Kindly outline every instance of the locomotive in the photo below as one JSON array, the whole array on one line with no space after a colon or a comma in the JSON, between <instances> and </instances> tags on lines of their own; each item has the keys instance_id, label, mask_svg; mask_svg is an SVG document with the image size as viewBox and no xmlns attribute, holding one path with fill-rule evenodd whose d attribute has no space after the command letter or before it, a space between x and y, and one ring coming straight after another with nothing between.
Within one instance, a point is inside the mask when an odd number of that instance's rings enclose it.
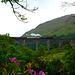
<instances>
[{"instance_id":1,"label":"locomotive","mask_svg":"<svg viewBox=\"0 0 75 75\"><path fill-rule=\"evenodd\" d=\"M53 37L45 36L41 36L43 37L12 37L10 38L17 39L53 39Z\"/></svg>"}]
</instances>

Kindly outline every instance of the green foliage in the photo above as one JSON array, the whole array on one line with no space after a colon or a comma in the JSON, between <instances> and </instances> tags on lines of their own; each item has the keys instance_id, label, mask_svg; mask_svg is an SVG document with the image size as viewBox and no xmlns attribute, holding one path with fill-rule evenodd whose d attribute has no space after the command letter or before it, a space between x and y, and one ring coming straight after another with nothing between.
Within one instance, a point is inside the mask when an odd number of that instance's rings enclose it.
<instances>
[{"instance_id":1,"label":"green foliage","mask_svg":"<svg viewBox=\"0 0 75 75\"><path fill-rule=\"evenodd\" d=\"M33 50L28 48L25 44L23 47L22 45L22 52L23 52L25 56L25 60L26 62L30 62L33 61L35 53L35 51L33 51Z\"/></svg>"},{"instance_id":2,"label":"green foliage","mask_svg":"<svg viewBox=\"0 0 75 75\"><path fill-rule=\"evenodd\" d=\"M42 45L42 46L46 47L47 46L46 42L40 42L38 46Z\"/></svg>"},{"instance_id":3,"label":"green foliage","mask_svg":"<svg viewBox=\"0 0 75 75\"><path fill-rule=\"evenodd\" d=\"M69 50L65 55L63 58L64 58L65 64L64 66L67 68L68 72L67 74L69 75L74 74L75 74L75 49L73 50Z\"/></svg>"},{"instance_id":4,"label":"green foliage","mask_svg":"<svg viewBox=\"0 0 75 75\"><path fill-rule=\"evenodd\" d=\"M0 50L0 65L6 62L7 62L8 58L7 55L7 51L6 50L2 50L1 52Z\"/></svg>"},{"instance_id":5,"label":"green foliage","mask_svg":"<svg viewBox=\"0 0 75 75\"><path fill-rule=\"evenodd\" d=\"M14 44L14 41L8 36L10 35L0 35L0 64L1 64L5 63L8 59L8 49L7 51L8 46Z\"/></svg>"},{"instance_id":6,"label":"green foliage","mask_svg":"<svg viewBox=\"0 0 75 75\"><path fill-rule=\"evenodd\" d=\"M54 49L55 48L51 49L49 54L53 54L60 53L59 49L58 48ZM61 50L61 52L62 52L62 51Z\"/></svg>"},{"instance_id":7,"label":"green foliage","mask_svg":"<svg viewBox=\"0 0 75 75\"><path fill-rule=\"evenodd\" d=\"M73 44L72 49L73 50L75 50L75 44Z\"/></svg>"},{"instance_id":8,"label":"green foliage","mask_svg":"<svg viewBox=\"0 0 75 75\"><path fill-rule=\"evenodd\" d=\"M67 50L70 50L71 48L70 44L66 44L63 48Z\"/></svg>"},{"instance_id":9,"label":"green foliage","mask_svg":"<svg viewBox=\"0 0 75 75\"><path fill-rule=\"evenodd\" d=\"M40 56L46 56L47 52L48 51L46 51L44 46L40 45L38 48L37 55Z\"/></svg>"},{"instance_id":10,"label":"green foliage","mask_svg":"<svg viewBox=\"0 0 75 75\"><path fill-rule=\"evenodd\" d=\"M25 45L29 46L27 47L33 50L36 50L36 46L34 42L29 42Z\"/></svg>"},{"instance_id":11,"label":"green foliage","mask_svg":"<svg viewBox=\"0 0 75 75\"><path fill-rule=\"evenodd\" d=\"M15 48L17 47L13 45L9 45L7 49L8 53L7 51L9 57L16 57L18 52L17 48Z\"/></svg>"},{"instance_id":12,"label":"green foliage","mask_svg":"<svg viewBox=\"0 0 75 75\"><path fill-rule=\"evenodd\" d=\"M3 3L4 1L5 4L10 1L10 0L3 0L1 2ZM18 0L11 0L12 1L13 3L18 2L20 1Z\"/></svg>"},{"instance_id":13,"label":"green foliage","mask_svg":"<svg viewBox=\"0 0 75 75\"><path fill-rule=\"evenodd\" d=\"M56 38L75 38L75 33L69 33L66 35L56 36Z\"/></svg>"},{"instance_id":14,"label":"green foliage","mask_svg":"<svg viewBox=\"0 0 75 75\"><path fill-rule=\"evenodd\" d=\"M46 70L48 73L48 75L56 75L60 68L62 67L63 63L58 59L53 59L52 61L47 63Z\"/></svg>"},{"instance_id":15,"label":"green foliage","mask_svg":"<svg viewBox=\"0 0 75 75\"><path fill-rule=\"evenodd\" d=\"M6 42L9 44L14 44L14 40L10 38L9 34L5 34L7 35L0 35L0 44L5 43L3 42L7 43Z\"/></svg>"}]
</instances>

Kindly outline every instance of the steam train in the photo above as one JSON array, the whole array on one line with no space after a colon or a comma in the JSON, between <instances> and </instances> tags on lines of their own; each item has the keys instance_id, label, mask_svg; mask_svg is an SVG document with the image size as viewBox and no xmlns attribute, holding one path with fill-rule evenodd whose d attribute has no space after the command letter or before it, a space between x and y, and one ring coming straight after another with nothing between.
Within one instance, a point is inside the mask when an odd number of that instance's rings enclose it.
<instances>
[{"instance_id":1,"label":"steam train","mask_svg":"<svg viewBox=\"0 0 75 75\"><path fill-rule=\"evenodd\" d=\"M53 37L48 37L44 36L42 37L12 37L10 38L17 39L53 39Z\"/></svg>"},{"instance_id":2,"label":"steam train","mask_svg":"<svg viewBox=\"0 0 75 75\"><path fill-rule=\"evenodd\" d=\"M42 39L53 39L53 37L45 36L43 37L39 37Z\"/></svg>"}]
</instances>

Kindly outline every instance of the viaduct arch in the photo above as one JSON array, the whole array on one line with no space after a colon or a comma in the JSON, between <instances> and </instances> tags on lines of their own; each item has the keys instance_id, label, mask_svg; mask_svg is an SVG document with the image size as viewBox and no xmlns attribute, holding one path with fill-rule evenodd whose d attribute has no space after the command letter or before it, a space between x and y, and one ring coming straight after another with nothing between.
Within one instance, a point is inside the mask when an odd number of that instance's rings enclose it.
<instances>
[{"instance_id":1,"label":"viaduct arch","mask_svg":"<svg viewBox=\"0 0 75 75\"><path fill-rule=\"evenodd\" d=\"M75 41L75 38L63 39L57 39L45 38L33 38L21 37L10 37L12 38L16 41L14 42L18 41L22 43L22 45L28 44L26 43L31 41L35 42L36 46L36 53L37 53L39 41L40 43L42 41L47 43L48 51L49 54L49 46L50 42L53 42L54 41L58 43L59 45L59 51L61 51L61 46L63 42L68 41L69 41L70 45L72 46Z\"/></svg>"}]
</instances>

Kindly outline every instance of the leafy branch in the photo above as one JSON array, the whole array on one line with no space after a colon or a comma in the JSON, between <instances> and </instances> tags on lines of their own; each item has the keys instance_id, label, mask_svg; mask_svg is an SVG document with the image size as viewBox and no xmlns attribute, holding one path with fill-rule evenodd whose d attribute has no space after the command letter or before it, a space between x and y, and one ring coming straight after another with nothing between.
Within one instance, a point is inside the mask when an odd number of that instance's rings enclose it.
<instances>
[{"instance_id":1,"label":"leafy branch","mask_svg":"<svg viewBox=\"0 0 75 75\"><path fill-rule=\"evenodd\" d=\"M19 9L21 6L21 8L30 12L33 12L37 10L37 9L39 9L34 7L33 9L29 9L27 8L28 6L27 0L26 1L22 0L21 1L19 0L2 0L1 2L3 3L4 1L5 5L8 1L9 2L13 10L13 12L19 21L21 21L25 23L27 23L27 17L26 19L25 14L22 14L15 9ZM27 6L25 6L19 2L25 3L23 2L27 3L25 5ZM20 7L15 8L14 6L16 3L18 7L19 6Z\"/></svg>"}]
</instances>

